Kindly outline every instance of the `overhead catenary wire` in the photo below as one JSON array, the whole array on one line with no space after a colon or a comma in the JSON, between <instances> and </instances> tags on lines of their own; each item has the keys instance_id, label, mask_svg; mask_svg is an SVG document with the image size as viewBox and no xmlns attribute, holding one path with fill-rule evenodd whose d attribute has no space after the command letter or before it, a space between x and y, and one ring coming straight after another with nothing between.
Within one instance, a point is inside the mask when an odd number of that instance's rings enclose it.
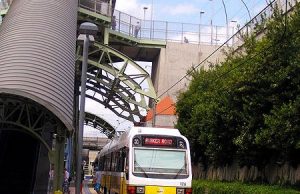
<instances>
[{"instance_id":1,"label":"overhead catenary wire","mask_svg":"<svg viewBox=\"0 0 300 194\"><path fill-rule=\"evenodd\" d=\"M238 68L245 64L254 58L260 55L262 55L265 53L257 53L254 55L249 59L244 61L238 65L222 74L212 81L213 82L214 82L226 76L233 71ZM288 0L285 0L285 18L284 30L282 35L278 42L277 41L276 45L282 42L280 41L283 40L284 37L287 29L287 10ZM174 87L187 76L190 74L191 74L192 71L190 71L178 81L169 88L163 93L158 97L160 97ZM197 68L221 47L226 44L227 41L219 47L205 59L199 64L195 67ZM155 114L158 115L162 113L170 108L174 106L174 104L172 104L163 110ZM268 4L258 15L262 12L274 2L277 0L274 0ZM274 44L266 48L265 50L268 50L275 46ZM246 25L242 28L243 29ZM255 15L254 19L256 17ZM239 32L240 31L236 32L239 33ZM230 40L232 37L229 39ZM194 71L194 66L193 69Z\"/></svg>"},{"instance_id":2,"label":"overhead catenary wire","mask_svg":"<svg viewBox=\"0 0 300 194\"><path fill-rule=\"evenodd\" d=\"M192 66L192 71L189 71L182 77L167 89L162 93L159 96L158 94L158 98L159 98L165 94L173 88L179 83L192 73L196 69L204 63L212 56L224 46L227 45L230 40L238 34L246 27L250 24L253 19L247 23L234 34L228 39L217 48L211 53L203 60L197 65L196 66ZM269 4L254 17L254 18L258 16L262 13L272 4L277 0L274 0Z\"/></svg>"},{"instance_id":3,"label":"overhead catenary wire","mask_svg":"<svg viewBox=\"0 0 300 194\"><path fill-rule=\"evenodd\" d=\"M248 15L248 13L244 13L242 7L244 7L244 5L242 5L239 7L239 11L235 12L234 14L229 16L229 20L227 21L236 20L237 15L238 17L239 15L238 19L239 17L239 20L248 20L244 18L249 17L245 15ZM258 1L253 1L253 5L251 7L252 10L254 10L254 6L255 7L260 4L261 4L261 0L256 0ZM264 6L268 6L268 2L267 4Z\"/></svg>"}]
</instances>

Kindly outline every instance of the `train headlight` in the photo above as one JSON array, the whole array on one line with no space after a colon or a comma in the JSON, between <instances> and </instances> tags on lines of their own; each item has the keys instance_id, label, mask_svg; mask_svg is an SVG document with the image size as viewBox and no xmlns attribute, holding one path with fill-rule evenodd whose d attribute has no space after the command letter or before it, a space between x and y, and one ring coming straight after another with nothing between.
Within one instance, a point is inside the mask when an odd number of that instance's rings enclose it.
<instances>
[{"instance_id":1,"label":"train headlight","mask_svg":"<svg viewBox=\"0 0 300 194\"><path fill-rule=\"evenodd\" d=\"M139 186L137 186L136 189L136 193L139 194L144 194L145 192L145 187Z\"/></svg>"},{"instance_id":2,"label":"train headlight","mask_svg":"<svg viewBox=\"0 0 300 194\"><path fill-rule=\"evenodd\" d=\"M178 140L178 147L184 149L185 148L185 144L184 141L180 140L179 142Z\"/></svg>"},{"instance_id":3,"label":"train headlight","mask_svg":"<svg viewBox=\"0 0 300 194\"><path fill-rule=\"evenodd\" d=\"M136 145L140 145L141 142L139 138L134 138L133 140L133 144Z\"/></svg>"}]
</instances>

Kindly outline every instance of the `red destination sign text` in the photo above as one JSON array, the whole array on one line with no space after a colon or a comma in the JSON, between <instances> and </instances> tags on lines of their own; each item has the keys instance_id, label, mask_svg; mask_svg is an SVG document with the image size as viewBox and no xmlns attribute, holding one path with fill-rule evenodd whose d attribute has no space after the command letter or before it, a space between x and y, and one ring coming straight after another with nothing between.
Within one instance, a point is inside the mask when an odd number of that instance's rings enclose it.
<instances>
[{"instance_id":1,"label":"red destination sign text","mask_svg":"<svg viewBox=\"0 0 300 194\"><path fill-rule=\"evenodd\" d=\"M144 144L147 145L152 145L167 146L171 146L173 145L173 141L172 139L164 138L145 138L144 140Z\"/></svg>"}]
</instances>

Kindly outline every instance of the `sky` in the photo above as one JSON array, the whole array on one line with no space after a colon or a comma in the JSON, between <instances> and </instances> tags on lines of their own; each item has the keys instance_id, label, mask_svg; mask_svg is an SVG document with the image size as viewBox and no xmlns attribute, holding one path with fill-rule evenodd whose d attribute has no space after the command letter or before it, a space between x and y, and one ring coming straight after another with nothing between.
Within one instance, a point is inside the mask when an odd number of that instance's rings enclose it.
<instances>
[{"instance_id":1,"label":"sky","mask_svg":"<svg viewBox=\"0 0 300 194\"><path fill-rule=\"evenodd\" d=\"M208 25L212 22L213 25L222 26L226 26L226 21L224 5L222 4L222 0L145 0L116 0L116 10L123 12L138 18L143 19L145 13L145 20L151 20L151 11L153 20L173 22ZM228 25L233 27L237 25L243 26L248 21L262 10L267 4L268 0L244 0L246 6L244 5L242 0L224 0L224 2L226 9L228 21ZM105 120L118 130L122 130L130 128L133 124L117 116L109 110L104 108L100 103L96 103L89 99L86 99L86 111L97 115ZM85 127L84 136L103 136L100 132L90 127ZM140 66L149 67L148 63L139 62ZM150 73L150 67L146 70ZM147 8L144 13L144 7L148 7ZM152 4L153 6L152 12L151 10ZM247 10L248 7L249 13Z\"/></svg>"},{"instance_id":2,"label":"sky","mask_svg":"<svg viewBox=\"0 0 300 194\"><path fill-rule=\"evenodd\" d=\"M151 20L151 8L153 4L152 15L153 20L165 21L172 22L200 24L200 12L204 12L201 16L201 24L210 25L211 19L214 26L215 25L226 26L225 10L221 0L152 0L117 0L116 5L116 9L118 10L137 17L143 19L144 17L144 7L147 7L145 14L145 20ZM242 0L224 0L225 5L228 18L228 24L232 21L236 21L242 25L245 21L249 20L249 13L251 17L255 16L258 13L264 8L269 0L244 0L246 6L244 5ZM250 9L248 14L247 8Z\"/></svg>"}]
</instances>

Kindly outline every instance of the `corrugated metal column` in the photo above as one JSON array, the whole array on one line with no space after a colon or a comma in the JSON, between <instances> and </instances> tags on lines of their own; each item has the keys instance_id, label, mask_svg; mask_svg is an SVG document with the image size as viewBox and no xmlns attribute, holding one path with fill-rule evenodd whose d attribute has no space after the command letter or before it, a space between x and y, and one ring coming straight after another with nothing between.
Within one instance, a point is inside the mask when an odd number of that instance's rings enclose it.
<instances>
[{"instance_id":1,"label":"corrugated metal column","mask_svg":"<svg viewBox=\"0 0 300 194\"><path fill-rule=\"evenodd\" d=\"M61 188L63 168L64 150L64 140L67 130L72 131L74 127L73 122L74 111L73 110L75 66L77 21L77 13L78 9L77 0L14 0L11 5L0 27L0 95L11 94L28 98L41 105L54 115L49 116L42 122L47 122L53 117L57 118L58 125L63 126L59 129L62 135L56 146L55 160L56 182L56 189ZM50 159L53 154L49 152Z\"/></svg>"},{"instance_id":2,"label":"corrugated metal column","mask_svg":"<svg viewBox=\"0 0 300 194\"><path fill-rule=\"evenodd\" d=\"M73 130L73 103L74 87L75 65L76 43L77 19L77 0L65 0L61 1L55 0L14 0L11 5L1 25L0 30L0 92L19 95L29 98L44 106L60 119L67 129Z\"/></svg>"}]
</instances>

